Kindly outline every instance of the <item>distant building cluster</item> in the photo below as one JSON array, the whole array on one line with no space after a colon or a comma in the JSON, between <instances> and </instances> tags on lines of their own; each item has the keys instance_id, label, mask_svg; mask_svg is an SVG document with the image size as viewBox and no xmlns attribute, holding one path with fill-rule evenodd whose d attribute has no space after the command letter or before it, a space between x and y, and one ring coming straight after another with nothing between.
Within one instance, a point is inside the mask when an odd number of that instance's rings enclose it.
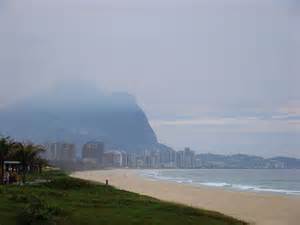
<instances>
[{"instance_id":1,"label":"distant building cluster","mask_svg":"<svg viewBox=\"0 0 300 225\"><path fill-rule=\"evenodd\" d=\"M46 148L47 150L45 154L45 158L51 161L75 161L76 159L75 145L74 144L66 143L61 143L57 142L57 143L46 144Z\"/></svg>"},{"instance_id":2,"label":"distant building cluster","mask_svg":"<svg viewBox=\"0 0 300 225\"><path fill-rule=\"evenodd\" d=\"M105 149L105 146L103 142L89 142L83 145L81 152L81 156L76 157L76 148L74 144L61 142L57 142L55 143L49 143L45 145L46 149L44 157L51 162L61 165L68 163L76 163L79 165L85 165L88 167L113 167L122 168L120 167L129 168L195 168L198 166L196 158L195 152L186 147L183 151L175 151L170 149L166 150L167 149L146 150L139 153L128 153L121 150Z\"/></svg>"},{"instance_id":3,"label":"distant building cluster","mask_svg":"<svg viewBox=\"0 0 300 225\"><path fill-rule=\"evenodd\" d=\"M62 142L50 143L45 145L46 151L43 156L53 164L65 169L75 170L109 168L132 168L153 169L168 168L191 169L195 168L218 169L283 169L300 168L300 160L291 158L279 157L266 159L261 157L240 154L232 155L218 155L206 153L207 154L197 154L188 147L181 151L175 151L169 148L160 148L131 153L117 149L106 148L103 142L92 141L84 144L80 150L76 149L76 144Z\"/></svg>"},{"instance_id":4,"label":"distant building cluster","mask_svg":"<svg viewBox=\"0 0 300 225\"><path fill-rule=\"evenodd\" d=\"M89 142L85 144L82 149L82 159L84 162L98 164L103 164L104 158L104 143L100 142Z\"/></svg>"}]
</instances>

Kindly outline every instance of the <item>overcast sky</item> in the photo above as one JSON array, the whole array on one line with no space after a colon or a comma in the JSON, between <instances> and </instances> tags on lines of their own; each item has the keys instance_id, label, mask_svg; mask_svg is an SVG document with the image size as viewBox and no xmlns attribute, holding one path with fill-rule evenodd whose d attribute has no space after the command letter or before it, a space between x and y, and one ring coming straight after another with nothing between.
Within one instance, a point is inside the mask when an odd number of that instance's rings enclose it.
<instances>
[{"instance_id":1,"label":"overcast sky","mask_svg":"<svg viewBox=\"0 0 300 225\"><path fill-rule=\"evenodd\" d=\"M0 108L27 96L34 95L58 82L73 79L89 80L106 91L126 91L134 95L147 114L161 142L178 149L188 145L199 152L230 153L248 153L266 156L281 155L300 156L300 2L295 0L54 0L0 0Z\"/></svg>"}]
</instances>

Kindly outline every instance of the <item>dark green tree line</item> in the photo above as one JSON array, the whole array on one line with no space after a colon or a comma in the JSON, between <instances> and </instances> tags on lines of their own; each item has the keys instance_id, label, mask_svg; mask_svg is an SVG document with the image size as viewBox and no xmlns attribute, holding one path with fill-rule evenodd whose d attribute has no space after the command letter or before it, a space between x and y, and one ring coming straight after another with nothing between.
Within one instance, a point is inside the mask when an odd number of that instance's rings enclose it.
<instances>
[{"instance_id":1,"label":"dark green tree line","mask_svg":"<svg viewBox=\"0 0 300 225\"><path fill-rule=\"evenodd\" d=\"M5 161L12 160L19 161L21 165L21 170L22 180L24 184L26 181L26 177L29 172L36 171L40 172L43 166L47 165L47 161L42 158L41 155L45 150L44 150L43 146L38 145L28 142L18 142L9 137L0 137L0 169L1 174L0 178L2 185L5 171L4 164Z\"/></svg>"}]
</instances>

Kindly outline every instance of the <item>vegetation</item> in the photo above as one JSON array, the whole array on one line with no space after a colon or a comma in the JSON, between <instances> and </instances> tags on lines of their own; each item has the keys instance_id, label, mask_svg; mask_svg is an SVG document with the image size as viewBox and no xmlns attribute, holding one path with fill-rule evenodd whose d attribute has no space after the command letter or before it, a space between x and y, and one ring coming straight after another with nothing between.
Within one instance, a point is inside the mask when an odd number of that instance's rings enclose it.
<instances>
[{"instance_id":1,"label":"vegetation","mask_svg":"<svg viewBox=\"0 0 300 225\"><path fill-rule=\"evenodd\" d=\"M0 183L4 184L3 183L5 171L4 166L4 162L11 160L19 161L21 166L21 170L19 171L22 175L22 182L25 183L26 181L26 177L29 172L35 172L37 169L40 173L42 167L47 164L47 161L41 158L41 153L45 151L42 146L31 144L33 143L23 143L15 141L9 137L0 137Z\"/></svg>"},{"instance_id":2,"label":"vegetation","mask_svg":"<svg viewBox=\"0 0 300 225\"><path fill-rule=\"evenodd\" d=\"M110 186L103 185L72 178L60 171L50 171L35 175L35 178L51 180L47 182L34 185L25 185L21 186L9 185L0 187L0 224L3 225L95 225L132 225L136 224L155 225L166 225L170 224L175 225L189 224L206 225L245 225L245 223L217 213L209 211L196 209L185 206L161 201L148 197L116 189Z\"/></svg>"},{"instance_id":3,"label":"vegetation","mask_svg":"<svg viewBox=\"0 0 300 225\"><path fill-rule=\"evenodd\" d=\"M8 160L16 144L10 137L1 137L0 140L0 183L3 183L4 173L4 161Z\"/></svg>"},{"instance_id":4,"label":"vegetation","mask_svg":"<svg viewBox=\"0 0 300 225\"><path fill-rule=\"evenodd\" d=\"M55 225L57 221L56 221L62 210L58 207L49 205L49 204L42 199L34 195L32 196L24 198L28 200L28 204L17 213L17 221L16 219L17 224L22 225Z\"/></svg>"},{"instance_id":5,"label":"vegetation","mask_svg":"<svg viewBox=\"0 0 300 225\"><path fill-rule=\"evenodd\" d=\"M110 186L98 184L70 177L62 171L54 170L42 171L41 168L47 163L40 156L43 151L43 147L28 143L22 143L16 142L7 136L0 139L0 164L3 171L4 161L9 160L16 160L20 162L23 185L0 185L0 225L113 225L133 225L137 224L150 225L183 225L245 225L245 223L218 213L209 211L196 209L181 205L161 201L148 197L137 194L116 189ZM1 178L3 178L3 173L1 171ZM35 182L25 182L30 180Z\"/></svg>"},{"instance_id":6,"label":"vegetation","mask_svg":"<svg viewBox=\"0 0 300 225\"><path fill-rule=\"evenodd\" d=\"M37 166L38 168L42 167L39 164L43 162L41 158L40 159L40 155L44 150L41 146L35 145L31 143L18 143L12 152L12 158L20 162L22 166L22 180L24 184L26 181L26 176L28 172Z\"/></svg>"}]
</instances>

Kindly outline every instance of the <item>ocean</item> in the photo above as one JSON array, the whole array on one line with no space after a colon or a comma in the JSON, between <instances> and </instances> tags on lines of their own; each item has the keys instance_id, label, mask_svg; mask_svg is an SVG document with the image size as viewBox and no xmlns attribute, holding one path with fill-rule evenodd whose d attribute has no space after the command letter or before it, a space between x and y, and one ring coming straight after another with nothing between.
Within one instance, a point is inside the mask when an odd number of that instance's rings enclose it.
<instances>
[{"instance_id":1,"label":"ocean","mask_svg":"<svg viewBox=\"0 0 300 225\"><path fill-rule=\"evenodd\" d=\"M154 180L163 180L170 181L198 186L208 186L222 188L231 190L251 192L266 192L287 195L300 195L300 170L278 170L256 169L164 169L160 170L142 170L138 173L146 178Z\"/></svg>"}]
</instances>

